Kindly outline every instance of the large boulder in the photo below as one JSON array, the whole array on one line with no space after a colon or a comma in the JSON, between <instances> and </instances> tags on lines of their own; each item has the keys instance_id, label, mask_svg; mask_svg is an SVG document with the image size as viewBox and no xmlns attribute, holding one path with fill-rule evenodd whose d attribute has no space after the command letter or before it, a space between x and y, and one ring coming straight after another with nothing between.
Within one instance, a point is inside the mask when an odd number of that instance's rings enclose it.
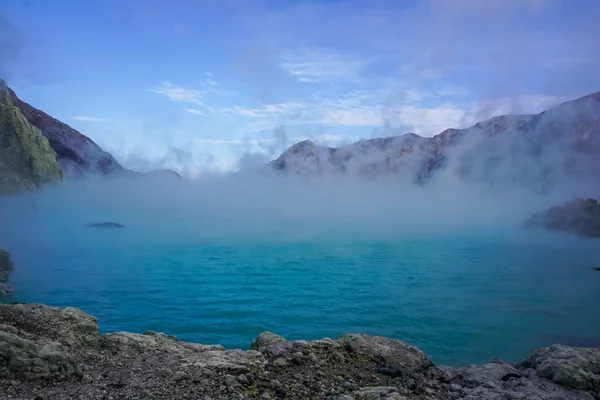
<instances>
[{"instance_id":1,"label":"large boulder","mask_svg":"<svg viewBox=\"0 0 600 400\"><path fill-rule=\"evenodd\" d=\"M600 237L600 206L597 200L593 199L584 199L578 198L562 205L554 206L543 212L534 215L526 222L526 226L530 228L538 228L552 230L562 231L588 237Z\"/></svg>"},{"instance_id":2,"label":"large boulder","mask_svg":"<svg viewBox=\"0 0 600 400\"><path fill-rule=\"evenodd\" d=\"M465 368L455 370L455 371L462 381L463 385L470 388L474 388L485 384L490 381L495 382L499 382L508 381L509 379L522 377L522 373L515 367L513 365L499 362L494 362L481 365L471 365Z\"/></svg>"},{"instance_id":3,"label":"large boulder","mask_svg":"<svg viewBox=\"0 0 600 400\"><path fill-rule=\"evenodd\" d=\"M532 353L519 363L519 367L524 368L534 368L538 376L551 380L557 383L574 389L590 391L595 393L600 396L600 349L594 348L583 348L571 347L560 345L554 345L549 347L540 349Z\"/></svg>"},{"instance_id":4,"label":"large boulder","mask_svg":"<svg viewBox=\"0 0 600 400\"><path fill-rule=\"evenodd\" d=\"M51 380L62 380L82 377L85 368L80 358L74 354L74 348L85 345L95 340L98 330L96 319L75 308L54 308L39 304L6 304L0 303L0 375L11 376L26 380L38 379Z\"/></svg>"},{"instance_id":5,"label":"large boulder","mask_svg":"<svg viewBox=\"0 0 600 400\"><path fill-rule=\"evenodd\" d=\"M11 326L29 338L40 337L54 341L58 341L69 346L81 345L92 341L98 333L98 327L96 318L89 315L78 309L70 307L60 308L51 307L41 304L6 304L0 303L0 320L2 324Z\"/></svg>"},{"instance_id":6,"label":"large boulder","mask_svg":"<svg viewBox=\"0 0 600 400\"><path fill-rule=\"evenodd\" d=\"M257 351L272 357L276 357L280 356L286 352L291 348L291 343L287 342L284 338L275 334L271 332L264 332L256 339L251 344L249 349Z\"/></svg>"},{"instance_id":7,"label":"large boulder","mask_svg":"<svg viewBox=\"0 0 600 400\"><path fill-rule=\"evenodd\" d=\"M550 347L536 350L519 363L515 365L498 362L494 362L482 365L472 365L466 368L458 368L450 369L448 373L451 387L459 389L467 400L492 399L563 400L591 400L600 398L600 388L598 384L600 363L598 358L600 349L591 349L570 347L559 345L555 345Z\"/></svg>"},{"instance_id":8,"label":"large boulder","mask_svg":"<svg viewBox=\"0 0 600 400\"><path fill-rule=\"evenodd\" d=\"M0 80L0 194L17 192L25 190L38 188L49 182L61 181L63 175L57 161L56 154L50 146L48 141L39 130L29 122L18 108L14 106L9 90L4 81Z\"/></svg>"},{"instance_id":9,"label":"large boulder","mask_svg":"<svg viewBox=\"0 0 600 400\"><path fill-rule=\"evenodd\" d=\"M66 347L59 342L48 340L37 341L21 337L14 332L6 332L0 324L0 371L6 375L10 374L18 378L29 380L33 379L62 380L75 376L81 376L83 372L82 366L75 359Z\"/></svg>"},{"instance_id":10,"label":"large boulder","mask_svg":"<svg viewBox=\"0 0 600 400\"><path fill-rule=\"evenodd\" d=\"M340 344L349 351L367 356L383 366L390 369L389 374L405 375L425 370L434 365L422 351L414 347L403 342L388 338L361 334L347 334L339 340Z\"/></svg>"}]
</instances>

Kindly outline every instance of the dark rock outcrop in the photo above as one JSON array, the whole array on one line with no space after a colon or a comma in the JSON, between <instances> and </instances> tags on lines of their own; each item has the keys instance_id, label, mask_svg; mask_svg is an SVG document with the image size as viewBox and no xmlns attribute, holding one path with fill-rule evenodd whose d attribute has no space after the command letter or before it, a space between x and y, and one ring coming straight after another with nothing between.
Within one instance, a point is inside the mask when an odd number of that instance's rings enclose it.
<instances>
[{"instance_id":1,"label":"dark rock outcrop","mask_svg":"<svg viewBox=\"0 0 600 400\"><path fill-rule=\"evenodd\" d=\"M0 79L0 194L17 192L25 190L38 188L48 183L62 180L62 173L57 162L56 155L50 147L48 141L36 127L30 124L18 108L14 106L10 93L4 82Z\"/></svg>"},{"instance_id":2,"label":"dark rock outcrop","mask_svg":"<svg viewBox=\"0 0 600 400\"><path fill-rule=\"evenodd\" d=\"M56 154L60 168L67 176L80 177L90 174L105 175L123 173L128 171L121 166L111 154L105 151L89 138L62 122L39 110L18 98L14 91L8 89L9 95L13 104L19 109L29 123L39 129L47 139L52 149Z\"/></svg>"},{"instance_id":3,"label":"dark rock outcrop","mask_svg":"<svg viewBox=\"0 0 600 400\"><path fill-rule=\"evenodd\" d=\"M8 284L8 276L12 273L13 269L13 264L10 259L10 254L7 250L0 249L0 297L6 295L10 294L12 292Z\"/></svg>"},{"instance_id":4,"label":"dark rock outcrop","mask_svg":"<svg viewBox=\"0 0 600 400\"><path fill-rule=\"evenodd\" d=\"M250 351L225 350L221 347L187 343L161 333L147 332L142 335L122 332L99 334L96 319L74 308L53 308L38 304L0 304L0 392L7 398L42 398L47 400L70 398L101 399L178 399L183 398L206 399L285 399L389 400L512 399L591 400L600 396L600 349L554 346L536 351L514 366L499 362L462 368L439 369L420 350L399 341L375 336L353 334L344 336L340 340L290 341L269 332L262 333L252 344Z\"/></svg>"},{"instance_id":5,"label":"dark rock outcrop","mask_svg":"<svg viewBox=\"0 0 600 400\"><path fill-rule=\"evenodd\" d=\"M593 199L576 199L562 205L554 206L546 211L533 215L526 223L526 227L568 232L587 237L600 237L600 206L597 200Z\"/></svg>"}]
</instances>

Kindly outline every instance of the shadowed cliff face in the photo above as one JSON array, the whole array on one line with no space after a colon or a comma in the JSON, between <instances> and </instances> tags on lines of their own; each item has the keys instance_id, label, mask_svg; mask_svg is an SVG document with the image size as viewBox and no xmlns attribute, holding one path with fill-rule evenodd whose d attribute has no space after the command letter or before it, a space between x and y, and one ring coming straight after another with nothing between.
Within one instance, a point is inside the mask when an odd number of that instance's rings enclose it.
<instances>
[{"instance_id":1,"label":"shadowed cliff face","mask_svg":"<svg viewBox=\"0 0 600 400\"><path fill-rule=\"evenodd\" d=\"M37 128L28 122L19 109L13 105L9 91L4 82L0 80L0 193L9 193L38 188L49 182L62 180L62 173L57 162L56 155L50 147L48 141Z\"/></svg>"},{"instance_id":2,"label":"shadowed cliff face","mask_svg":"<svg viewBox=\"0 0 600 400\"><path fill-rule=\"evenodd\" d=\"M10 254L7 250L0 249L0 297L11 293L11 289L7 284L9 276L13 270L13 264L10 259Z\"/></svg>"},{"instance_id":3,"label":"shadowed cliff face","mask_svg":"<svg viewBox=\"0 0 600 400\"><path fill-rule=\"evenodd\" d=\"M527 227L553 230L569 232L583 236L600 238L600 206L596 199L576 199L562 205L554 206L544 212L538 213L531 217L526 223Z\"/></svg>"},{"instance_id":4,"label":"shadowed cliff face","mask_svg":"<svg viewBox=\"0 0 600 400\"><path fill-rule=\"evenodd\" d=\"M308 140L295 144L268 165L274 170L297 175L312 176L326 174L341 174L352 177L377 178L389 176L402 178L412 183L422 184L443 177L456 177L495 186L521 184L527 185L535 190L544 191L555 185L574 180L600 183L600 177L595 171L600 170L600 92L568 102L536 115L505 115L492 118L465 129L449 129L429 139L410 134L389 138L365 140L346 146L335 148L319 146Z\"/></svg>"},{"instance_id":5,"label":"shadowed cliff face","mask_svg":"<svg viewBox=\"0 0 600 400\"><path fill-rule=\"evenodd\" d=\"M13 103L31 124L38 128L47 139L51 147L56 154L61 169L68 176L83 176L87 174L93 174L106 175L126 172L127 170L121 166L111 154L103 150L89 138L62 122L57 120L45 113L20 100L13 91L9 89L10 96Z\"/></svg>"}]
</instances>

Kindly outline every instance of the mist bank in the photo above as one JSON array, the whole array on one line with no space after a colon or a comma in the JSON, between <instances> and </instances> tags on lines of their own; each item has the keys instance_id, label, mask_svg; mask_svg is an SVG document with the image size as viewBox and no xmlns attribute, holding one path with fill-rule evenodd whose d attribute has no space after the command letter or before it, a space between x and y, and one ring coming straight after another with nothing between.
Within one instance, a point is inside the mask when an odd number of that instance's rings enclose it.
<instances>
[{"instance_id":1,"label":"mist bank","mask_svg":"<svg viewBox=\"0 0 600 400\"><path fill-rule=\"evenodd\" d=\"M138 229L166 238L265 238L269 239L391 235L444 234L466 229L518 228L533 214L576 197L599 198L600 192L600 92L567 102L537 115L513 115L496 117L465 129L449 129L429 139L412 134L366 140L336 148L320 146L308 140L295 144L273 161L265 164L263 158L244 155L241 169L234 173L206 173L185 180L171 170L142 174L129 171L87 137L17 98L5 85L3 91L8 109L31 128L32 133L43 145L66 179L51 184L40 184L41 190L0 198L1 238L6 243L13 237L38 235L42 238L77 232L72 230L88 224L108 221L124 224L129 232ZM4 137L16 138L13 127L5 124ZM276 129L275 136L280 139L285 130ZM19 145L9 151L18 155Z\"/></svg>"},{"instance_id":2,"label":"mist bank","mask_svg":"<svg viewBox=\"0 0 600 400\"><path fill-rule=\"evenodd\" d=\"M533 192L524 186L493 187L451 178L433 181L425 186L403 183L391 178L368 181L332 176L310 181L298 176L265 176L258 174L221 174L208 176L196 180L138 179L124 177L96 178L66 182L37 191L0 198L0 213L3 241L21 231L24 238L34 235L59 235L92 223L109 221L126 225L126 230L139 229L165 237L209 238L213 237L250 238L266 237L271 239L320 237L330 235L373 237L384 235L446 234L462 229L483 228L518 228L534 213L570 199L574 196L593 196L593 187L586 183L564 184L542 194Z\"/></svg>"}]
</instances>

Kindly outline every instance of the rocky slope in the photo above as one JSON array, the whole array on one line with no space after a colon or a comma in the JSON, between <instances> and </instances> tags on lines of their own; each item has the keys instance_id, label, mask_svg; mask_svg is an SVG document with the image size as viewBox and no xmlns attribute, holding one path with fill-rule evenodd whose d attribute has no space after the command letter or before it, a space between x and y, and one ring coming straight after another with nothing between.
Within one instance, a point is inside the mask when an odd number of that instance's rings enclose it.
<instances>
[{"instance_id":1,"label":"rocky slope","mask_svg":"<svg viewBox=\"0 0 600 400\"><path fill-rule=\"evenodd\" d=\"M13 269L13 264L10 259L10 254L7 250L0 249L0 297L7 295L11 293L11 289L8 285L8 276L12 273Z\"/></svg>"},{"instance_id":2,"label":"rocky slope","mask_svg":"<svg viewBox=\"0 0 600 400\"><path fill-rule=\"evenodd\" d=\"M1 138L5 136L7 132L15 132L23 130L32 130L39 139L41 150L49 158L54 158L54 164L58 161L58 167L53 167L55 173L57 169L65 176L78 178L92 175L109 176L114 175L137 178L141 177L163 179L182 179L177 172L165 169L143 173L134 172L125 168L109 153L105 151L89 138L66 124L54 118L42 111L19 99L13 90L7 87L4 81L0 80L0 91L2 103L11 104L6 108L10 113L4 112L0 116ZM25 146L15 146L7 147L10 139L2 139L0 151L3 156L0 160L0 192L13 192L12 186L22 187L28 189L39 187L44 179L40 179L39 184L32 178L20 170L14 172L14 165L27 165L22 159L29 157L29 149Z\"/></svg>"},{"instance_id":3,"label":"rocky slope","mask_svg":"<svg viewBox=\"0 0 600 400\"><path fill-rule=\"evenodd\" d=\"M13 103L22 113L30 124L38 128L48 140L51 147L56 154L61 170L68 176L83 176L89 174L96 174L105 175L124 172L126 171L114 158L111 154L103 150L89 138L66 124L33 107L18 98L14 91L9 89L10 96Z\"/></svg>"},{"instance_id":4,"label":"rocky slope","mask_svg":"<svg viewBox=\"0 0 600 400\"><path fill-rule=\"evenodd\" d=\"M36 127L30 124L18 108L14 106L9 90L4 82L0 79L0 194L13 192L40 187L46 183L62 180L62 173L57 162L56 155L50 147L48 141Z\"/></svg>"},{"instance_id":5,"label":"rocky slope","mask_svg":"<svg viewBox=\"0 0 600 400\"><path fill-rule=\"evenodd\" d=\"M472 180L485 182L493 185L523 183L545 188L563 180L578 179L589 179L599 182L600 176L596 173L600 168L600 92L559 105L537 115L508 115L495 117L466 129L449 129L431 138L425 138L412 134L388 138L365 140L349 145L335 148L319 146L308 140L295 144L268 165L274 170L299 175L339 174L376 178L388 176L403 177L418 183L427 182L441 170Z\"/></svg>"},{"instance_id":6,"label":"rocky slope","mask_svg":"<svg viewBox=\"0 0 600 400\"><path fill-rule=\"evenodd\" d=\"M556 345L536 351L516 365L497 362L454 369L436 367L423 352L404 343L387 338L356 334L346 335L338 340L297 341L291 342L271 333L263 333L252 343L249 351L225 350L221 347L186 343L160 333L148 332L142 335L122 332L99 335L96 319L74 308L59 309L37 304L0 304L0 391L6 399L197 399L335 399L340 400L363 399L486 399L591 400L600 398L600 350Z\"/></svg>"},{"instance_id":7,"label":"rocky slope","mask_svg":"<svg viewBox=\"0 0 600 400\"><path fill-rule=\"evenodd\" d=\"M530 228L536 228L568 232L583 236L600 238L600 205L596 199L576 199L562 205L554 206L543 212L534 215L526 222L526 226Z\"/></svg>"}]
</instances>

